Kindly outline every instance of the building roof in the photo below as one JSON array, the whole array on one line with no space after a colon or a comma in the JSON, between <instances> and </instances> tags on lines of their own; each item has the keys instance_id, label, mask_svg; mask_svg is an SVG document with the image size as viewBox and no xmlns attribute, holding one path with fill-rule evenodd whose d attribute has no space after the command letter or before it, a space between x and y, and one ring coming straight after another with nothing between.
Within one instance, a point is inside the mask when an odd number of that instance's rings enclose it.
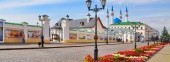
<instances>
[{"instance_id":1,"label":"building roof","mask_svg":"<svg viewBox=\"0 0 170 62\"><path fill-rule=\"evenodd\" d=\"M116 22L116 24L121 22L122 21L118 18L116 18L112 21L114 21L115 24Z\"/></svg>"},{"instance_id":2,"label":"building roof","mask_svg":"<svg viewBox=\"0 0 170 62\"><path fill-rule=\"evenodd\" d=\"M90 18L90 20L91 21L87 22L87 18L82 18L84 19L78 19L72 20L74 19L69 19L70 24L69 28L70 26L70 29L81 28L91 28L95 26L95 18ZM62 21L66 18L62 18L51 28L53 29L61 27L61 25ZM103 28L106 28L102 23L99 17L98 19ZM81 23L85 24L82 26Z\"/></svg>"},{"instance_id":3,"label":"building roof","mask_svg":"<svg viewBox=\"0 0 170 62\"><path fill-rule=\"evenodd\" d=\"M27 22L19 23L6 22L5 23L5 24L18 25L23 26L23 23L27 23L28 24ZM35 27L40 27L42 26L32 25L28 25L26 26Z\"/></svg>"},{"instance_id":4,"label":"building roof","mask_svg":"<svg viewBox=\"0 0 170 62\"><path fill-rule=\"evenodd\" d=\"M110 25L130 25L133 23L131 22L129 21L125 22L123 22L112 24ZM132 24L140 25L138 24L143 25L145 24L143 23L139 22L141 23L137 22L133 22L134 23Z\"/></svg>"}]
</instances>

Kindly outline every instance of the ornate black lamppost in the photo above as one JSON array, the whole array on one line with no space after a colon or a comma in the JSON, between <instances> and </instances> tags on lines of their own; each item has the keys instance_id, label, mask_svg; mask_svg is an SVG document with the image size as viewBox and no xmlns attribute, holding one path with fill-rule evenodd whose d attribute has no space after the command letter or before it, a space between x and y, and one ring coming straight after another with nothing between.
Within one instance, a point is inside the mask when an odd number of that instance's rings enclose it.
<instances>
[{"instance_id":1,"label":"ornate black lamppost","mask_svg":"<svg viewBox=\"0 0 170 62\"><path fill-rule=\"evenodd\" d=\"M131 26L134 30L135 28L135 30L134 36L135 42L134 48L136 49L137 48L136 39L136 29L139 28L141 23L139 22L131 22Z\"/></svg>"},{"instance_id":2,"label":"ornate black lamppost","mask_svg":"<svg viewBox=\"0 0 170 62\"><path fill-rule=\"evenodd\" d=\"M41 21L42 28L41 39L41 47L44 47L44 40L43 29L43 25L44 27L43 23L45 20L45 16L40 16L39 14L39 21Z\"/></svg>"},{"instance_id":3,"label":"ornate black lamppost","mask_svg":"<svg viewBox=\"0 0 170 62\"><path fill-rule=\"evenodd\" d=\"M108 23L107 33L107 37L106 44L108 44L109 40L109 12L107 8L107 15L108 21L107 25Z\"/></svg>"},{"instance_id":4,"label":"ornate black lamppost","mask_svg":"<svg viewBox=\"0 0 170 62\"><path fill-rule=\"evenodd\" d=\"M91 11L95 12L95 37L94 35L95 44L94 55L94 59L97 60L98 60L98 53L97 42L98 38L97 33L97 12L101 11L99 10L104 10L106 4L106 0L100 0L102 5L102 8L98 8L96 4L94 9L91 9L92 0L91 2L91 0L87 0L86 3L89 11Z\"/></svg>"}]
</instances>

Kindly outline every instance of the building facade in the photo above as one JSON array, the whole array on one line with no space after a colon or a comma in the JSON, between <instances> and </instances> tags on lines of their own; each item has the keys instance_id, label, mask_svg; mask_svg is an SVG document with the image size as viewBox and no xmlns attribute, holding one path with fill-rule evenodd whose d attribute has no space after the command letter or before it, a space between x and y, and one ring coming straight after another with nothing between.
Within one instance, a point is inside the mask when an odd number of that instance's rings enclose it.
<instances>
[{"instance_id":1,"label":"building facade","mask_svg":"<svg viewBox=\"0 0 170 62\"><path fill-rule=\"evenodd\" d=\"M129 41L127 42L132 42L132 39L134 42L135 38L134 40L135 36L135 33L134 35L135 31L135 27L136 29L136 40L138 41L142 41L151 40L151 37L156 37L158 35L159 37L159 32L153 28L148 25L141 22L133 22L128 20L128 9L126 6L126 10L125 14L126 12L125 16L125 20L123 20L124 18L122 16L122 12L120 9L120 17L118 18L114 18L114 14L113 16L114 12L113 7L112 8L111 13L110 17L111 15L111 21L110 19L109 27L107 27L111 30L113 30L120 29L118 30L122 31L123 36L120 38L125 42ZM107 19L109 22L109 15L107 15ZM127 33L128 31L130 33ZM124 33L125 31L126 33Z\"/></svg>"},{"instance_id":2,"label":"building facade","mask_svg":"<svg viewBox=\"0 0 170 62\"><path fill-rule=\"evenodd\" d=\"M95 18L91 18L90 15L89 13L87 16L87 18L72 20L74 19L69 19L68 15L67 18L61 18L61 20L59 20L51 29L51 33L52 31L51 35L52 41L57 42L63 42L61 43L70 42L94 42L95 28ZM106 31L107 29L103 24L100 19L101 18L97 18L97 23L98 27L97 25L98 38L98 42L106 42L107 38L109 41L110 42L115 42L114 37L112 34L109 34L109 40L107 37L107 31Z\"/></svg>"},{"instance_id":3,"label":"building facade","mask_svg":"<svg viewBox=\"0 0 170 62\"><path fill-rule=\"evenodd\" d=\"M5 22L5 20L1 19L0 20L0 43L22 43L20 44L24 43L22 44L27 43L36 43L41 42L40 35L41 37L42 31L42 26L36 25L30 25L26 22L18 23ZM49 20L45 20L43 26L44 30L43 28L44 33L43 33L44 35L45 43L50 43L50 35L46 33L49 33L50 26L49 25ZM47 16L46 14L45 16Z\"/></svg>"}]
</instances>

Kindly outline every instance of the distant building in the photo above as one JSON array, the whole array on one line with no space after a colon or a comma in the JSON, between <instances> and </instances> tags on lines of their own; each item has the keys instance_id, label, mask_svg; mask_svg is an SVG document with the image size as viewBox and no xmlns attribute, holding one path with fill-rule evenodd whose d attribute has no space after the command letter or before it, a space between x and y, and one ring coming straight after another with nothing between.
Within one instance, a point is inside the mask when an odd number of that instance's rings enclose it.
<instances>
[{"instance_id":1,"label":"distant building","mask_svg":"<svg viewBox=\"0 0 170 62\"><path fill-rule=\"evenodd\" d=\"M122 31L123 36L120 38L123 39L124 42L130 42L134 41L134 32L135 34L134 29L132 26L132 22L128 20L128 9L126 6L126 9L125 20L122 20L122 13L120 9L120 18L112 18L111 21L113 23L109 24L109 28L110 30L114 30L118 29ZM159 35L159 32L153 28L148 25L141 22L133 22L133 24L137 24L135 25L139 26L136 31L136 40L139 41L145 41L151 39L152 35L153 36ZM111 15L111 17L114 17L114 15L113 16L112 14L114 14L113 12L113 8L112 6L112 11ZM114 33L117 34L119 33ZM126 30L126 34L125 32Z\"/></svg>"},{"instance_id":2,"label":"distant building","mask_svg":"<svg viewBox=\"0 0 170 62\"><path fill-rule=\"evenodd\" d=\"M79 19L73 20L75 19L69 19L68 15L67 18L61 18L61 20L59 20L51 29L51 33L52 31L51 35L52 35L51 37L53 42L64 42L62 43L69 42L94 42L95 28L95 18L91 18L90 15L89 13L87 16L87 18ZM97 23L98 27L97 25L98 31L98 42L106 42L107 38L106 28L107 29L103 24L100 19L101 18L97 18ZM108 42L114 42L113 37L112 35L109 35L110 41Z\"/></svg>"}]
</instances>

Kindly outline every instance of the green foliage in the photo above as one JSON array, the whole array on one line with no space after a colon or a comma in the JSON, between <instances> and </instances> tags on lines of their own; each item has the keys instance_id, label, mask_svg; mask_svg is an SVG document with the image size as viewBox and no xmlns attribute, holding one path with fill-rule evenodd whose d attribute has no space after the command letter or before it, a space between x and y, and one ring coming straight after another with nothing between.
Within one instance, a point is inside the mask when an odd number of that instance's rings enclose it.
<instances>
[{"instance_id":1,"label":"green foliage","mask_svg":"<svg viewBox=\"0 0 170 62\"><path fill-rule=\"evenodd\" d=\"M141 50L143 49L137 48L136 47L135 52L139 53L143 53L145 51Z\"/></svg>"},{"instance_id":2,"label":"green foliage","mask_svg":"<svg viewBox=\"0 0 170 62\"><path fill-rule=\"evenodd\" d=\"M164 42L168 42L170 38L170 36L166 28L165 26L162 32L162 34L161 41Z\"/></svg>"}]
</instances>

